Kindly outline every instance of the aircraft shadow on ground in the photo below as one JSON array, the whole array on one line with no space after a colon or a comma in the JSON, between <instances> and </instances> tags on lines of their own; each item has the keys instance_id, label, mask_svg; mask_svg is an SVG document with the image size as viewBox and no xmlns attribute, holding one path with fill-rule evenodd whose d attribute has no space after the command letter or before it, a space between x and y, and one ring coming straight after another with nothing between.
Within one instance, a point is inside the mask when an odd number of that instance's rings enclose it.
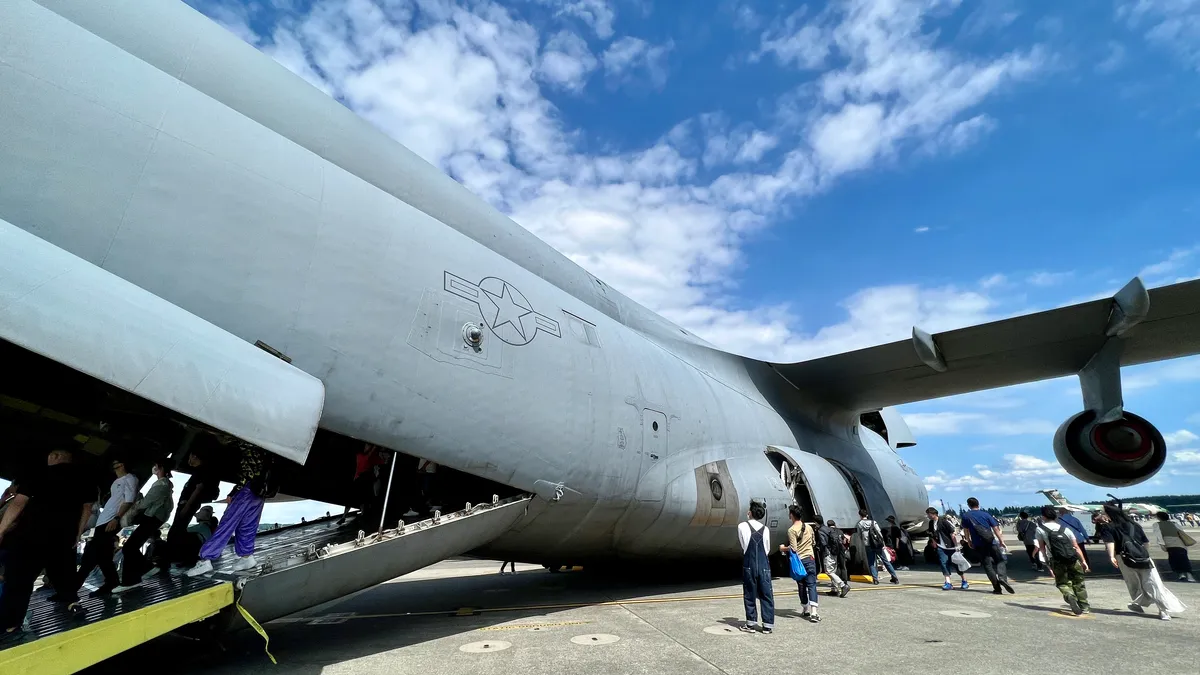
<instances>
[{"instance_id":1,"label":"aircraft shadow on ground","mask_svg":"<svg viewBox=\"0 0 1200 675\"><path fill-rule=\"evenodd\" d=\"M498 574L418 580L384 584L311 615L303 613L280 622L266 623L271 652L287 673L318 675L331 665L503 624L554 622L553 615L580 606L675 594L694 594L719 588L724 593L739 580L727 571L680 571L683 578L667 583L647 584L645 572L630 574L596 573L584 571L553 574L540 569L502 576ZM134 671L148 662L170 663L175 674L277 672L265 655L261 638L250 630L224 635L216 645L169 634L116 656L84 672L88 675ZM503 631L477 633L462 641L505 640ZM714 617L714 621L740 626L744 619ZM741 608L741 599L730 599L731 606Z\"/></svg>"}]
</instances>

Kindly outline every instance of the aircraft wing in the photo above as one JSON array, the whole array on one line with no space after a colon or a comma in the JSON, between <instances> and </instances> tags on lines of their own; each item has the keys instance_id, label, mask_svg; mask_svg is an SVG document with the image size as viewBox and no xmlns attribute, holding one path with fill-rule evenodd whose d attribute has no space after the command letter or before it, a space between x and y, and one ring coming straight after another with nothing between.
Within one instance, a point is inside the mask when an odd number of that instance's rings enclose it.
<instances>
[{"instance_id":1,"label":"aircraft wing","mask_svg":"<svg viewBox=\"0 0 1200 675\"><path fill-rule=\"evenodd\" d=\"M1078 373L1107 341L1122 294L1113 299L1103 299L931 335L914 330L915 338L798 363L770 365L797 388L817 393L823 399L848 409L863 411ZM1200 353L1200 279L1148 290L1149 307L1143 318L1125 332L1121 365L1133 365ZM1131 285L1146 293L1136 278Z\"/></svg>"}]
</instances>

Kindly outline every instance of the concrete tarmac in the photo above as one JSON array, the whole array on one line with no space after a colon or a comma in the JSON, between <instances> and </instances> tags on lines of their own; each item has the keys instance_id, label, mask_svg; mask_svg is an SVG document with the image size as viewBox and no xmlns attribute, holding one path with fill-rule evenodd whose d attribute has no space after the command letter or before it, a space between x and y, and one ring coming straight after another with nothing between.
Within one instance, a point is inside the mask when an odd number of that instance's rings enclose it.
<instances>
[{"instance_id":1,"label":"concrete tarmac","mask_svg":"<svg viewBox=\"0 0 1200 675\"><path fill-rule=\"evenodd\" d=\"M720 673L756 675L772 671L813 673L921 673L953 671L983 674L1044 671L1059 673L1195 672L1200 632L1200 583L1167 583L1190 610L1165 623L1151 610L1142 615L1129 611L1126 587L1105 559L1087 581L1094 613L1073 617L1048 577L1034 575L1023 555L1011 558L1015 595L996 596L979 567L970 570L971 590L942 591L940 573L925 565L901 574L901 585L856 583L846 599L820 595L820 625L801 619L795 582L776 579L777 628L772 635L738 633L744 615L739 582L729 577L672 581L672 570L647 568L642 573L616 578L588 570L551 573L536 566L518 565L518 574L498 575L499 561L453 559L304 613L266 624L277 667L265 657L262 640L249 631L223 639L222 650L174 636L163 637L88 670L88 674L141 672L148 668L175 673L226 675L295 673L305 675L361 675L401 673L473 674L518 673L557 675L564 673Z\"/></svg>"}]
</instances>

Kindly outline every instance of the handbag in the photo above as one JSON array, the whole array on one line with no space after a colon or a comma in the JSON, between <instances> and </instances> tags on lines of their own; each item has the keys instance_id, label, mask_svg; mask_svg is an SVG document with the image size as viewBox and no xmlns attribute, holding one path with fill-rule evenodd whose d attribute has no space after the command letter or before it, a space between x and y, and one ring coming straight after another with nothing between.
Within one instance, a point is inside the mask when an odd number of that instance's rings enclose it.
<instances>
[{"instance_id":1,"label":"handbag","mask_svg":"<svg viewBox=\"0 0 1200 675\"><path fill-rule=\"evenodd\" d=\"M790 569L790 575L793 580L800 581L804 579L808 573L803 563L795 551L789 551Z\"/></svg>"},{"instance_id":2,"label":"handbag","mask_svg":"<svg viewBox=\"0 0 1200 675\"><path fill-rule=\"evenodd\" d=\"M886 546L883 549L883 554L888 563L894 563L897 557L894 549L890 547Z\"/></svg>"}]
</instances>

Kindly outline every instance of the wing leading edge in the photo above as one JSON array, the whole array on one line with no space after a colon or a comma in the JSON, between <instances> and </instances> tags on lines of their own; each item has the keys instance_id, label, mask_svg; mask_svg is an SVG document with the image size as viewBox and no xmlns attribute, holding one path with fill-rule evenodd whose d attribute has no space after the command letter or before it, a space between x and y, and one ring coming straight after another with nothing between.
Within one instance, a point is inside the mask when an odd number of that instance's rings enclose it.
<instances>
[{"instance_id":1,"label":"wing leading edge","mask_svg":"<svg viewBox=\"0 0 1200 675\"><path fill-rule=\"evenodd\" d=\"M913 339L791 364L770 364L782 377L801 390L810 391L840 407L861 411L1079 373L1108 341L1120 298L1098 300L936 334L931 337L915 329ZM1148 291L1149 312L1122 334L1121 366L1134 365L1200 353L1200 280L1156 288Z\"/></svg>"}]
</instances>

